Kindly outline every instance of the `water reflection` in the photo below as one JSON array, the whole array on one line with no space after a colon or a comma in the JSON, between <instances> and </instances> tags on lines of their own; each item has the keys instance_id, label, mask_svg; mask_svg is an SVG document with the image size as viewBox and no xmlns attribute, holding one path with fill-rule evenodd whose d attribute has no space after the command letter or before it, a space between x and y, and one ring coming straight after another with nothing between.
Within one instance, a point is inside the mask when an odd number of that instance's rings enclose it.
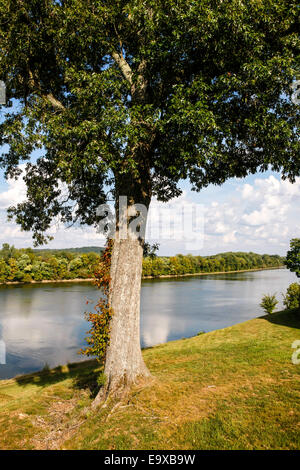
<instances>
[{"instance_id":1,"label":"water reflection","mask_svg":"<svg viewBox=\"0 0 300 470\"><path fill-rule=\"evenodd\" d=\"M290 283L296 280L295 275L286 270L272 270L256 272L224 275L154 280L143 280L141 304L141 346L149 346L180 338L194 335L201 330L207 331L232 325L262 314L259 303L263 294L277 292L278 299ZM41 369L46 363L51 367L56 365L86 359L77 354L78 349L85 345L84 339L89 326L84 317L83 312L92 309L92 304L86 305L87 300L95 302L100 294L92 284L82 283L76 284L62 283L56 284L0 287L0 336L6 343L6 365L0 365L0 378L8 378L19 374Z\"/></svg>"},{"instance_id":2,"label":"water reflection","mask_svg":"<svg viewBox=\"0 0 300 470\"><path fill-rule=\"evenodd\" d=\"M205 276L155 280L147 280L143 282L141 310L142 328L142 344L147 346L194 335L201 331L208 331L229 326L263 314L259 306L263 293L276 293L279 301L278 309L283 307L281 293L285 291L289 284L296 281L296 275L284 269L276 270Z\"/></svg>"}]
</instances>

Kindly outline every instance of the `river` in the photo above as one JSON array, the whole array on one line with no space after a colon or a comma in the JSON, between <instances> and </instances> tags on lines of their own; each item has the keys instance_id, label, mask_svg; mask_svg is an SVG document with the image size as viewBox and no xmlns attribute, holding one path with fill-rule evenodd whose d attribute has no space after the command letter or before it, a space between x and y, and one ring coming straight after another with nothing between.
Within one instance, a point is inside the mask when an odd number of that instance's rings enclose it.
<instances>
[{"instance_id":1,"label":"river","mask_svg":"<svg viewBox=\"0 0 300 470\"><path fill-rule=\"evenodd\" d=\"M143 280L141 298L141 345L146 347L173 340L195 335L200 331L209 331L226 327L262 315L264 311L258 306L264 293L276 293L279 301L278 309L282 308L282 296L289 284L297 280L296 275L285 269L278 269L228 274ZM46 364L51 367L87 359L77 354L78 349L85 345L84 339L89 326L84 317L84 311L91 311L100 292L90 283L54 283L43 284L0 286L0 339L6 350L6 364L0 364L0 379L10 378L17 375L42 369Z\"/></svg>"}]
</instances>

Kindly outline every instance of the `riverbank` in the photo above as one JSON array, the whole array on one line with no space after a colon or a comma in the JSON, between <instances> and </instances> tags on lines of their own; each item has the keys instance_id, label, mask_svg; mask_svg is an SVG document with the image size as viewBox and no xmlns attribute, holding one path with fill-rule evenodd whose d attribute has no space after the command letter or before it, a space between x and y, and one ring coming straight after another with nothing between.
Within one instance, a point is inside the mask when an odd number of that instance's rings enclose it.
<instances>
[{"instance_id":1,"label":"riverbank","mask_svg":"<svg viewBox=\"0 0 300 470\"><path fill-rule=\"evenodd\" d=\"M194 276L200 276L213 275L228 274L246 272L253 272L258 271L280 269L284 269L286 266L278 266L274 267L259 268L242 270L229 271L209 272L177 274L164 275L154 276L143 276L142 279L151 279L168 278L172 278ZM24 282L11 281L3 283L0 283L0 286L13 285L21 285L40 284L63 283L93 282L95 278L85 278L87 279L79 278L74 279L52 280L47 280Z\"/></svg>"},{"instance_id":2,"label":"riverbank","mask_svg":"<svg viewBox=\"0 0 300 470\"><path fill-rule=\"evenodd\" d=\"M81 278L77 278L76 279L72 279L52 280L47 280L33 281L25 282L11 281L3 283L0 283L0 286L13 285L21 285L40 284L60 283L69 283L88 282L93 282L95 278L87 278L85 279Z\"/></svg>"},{"instance_id":3,"label":"riverbank","mask_svg":"<svg viewBox=\"0 0 300 470\"><path fill-rule=\"evenodd\" d=\"M199 276L212 275L229 274L247 272L251 272L267 270L282 269L286 268L284 267L286 266L278 266L274 267L270 267L239 270L224 271L212 272L189 273L183 274L172 274L168 275L150 276L143 276L142 279L149 279L170 278L178 277Z\"/></svg>"},{"instance_id":4,"label":"riverbank","mask_svg":"<svg viewBox=\"0 0 300 470\"><path fill-rule=\"evenodd\" d=\"M90 405L97 390L96 379L100 372L99 364L93 361L59 367L55 369L0 382L0 449L110 449L114 450L153 449L300 449L299 423L300 419L300 366L292 363L292 343L300 338L300 310L280 312L191 338L160 345L143 351L144 358L153 376L153 380L132 390L131 394L121 403L108 402L106 407L96 412L91 412Z\"/></svg>"}]
</instances>

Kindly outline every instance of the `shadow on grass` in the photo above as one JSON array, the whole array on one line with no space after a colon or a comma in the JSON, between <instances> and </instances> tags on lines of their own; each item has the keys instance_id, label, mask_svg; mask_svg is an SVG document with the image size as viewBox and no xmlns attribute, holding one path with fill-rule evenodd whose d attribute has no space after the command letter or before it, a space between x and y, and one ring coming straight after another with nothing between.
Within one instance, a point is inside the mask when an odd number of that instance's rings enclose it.
<instances>
[{"instance_id":1,"label":"shadow on grass","mask_svg":"<svg viewBox=\"0 0 300 470\"><path fill-rule=\"evenodd\" d=\"M69 364L65 366L59 366L53 369L48 369L38 372L18 377L14 379L17 384L22 387L32 384L42 387L50 386L66 380L71 379L74 389L83 389L88 390L91 398L94 398L97 394L99 387L97 383L97 378L104 368L95 359L81 362Z\"/></svg>"},{"instance_id":2,"label":"shadow on grass","mask_svg":"<svg viewBox=\"0 0 300 470\"><path fill-rule=\"evenodd\" d=\"M272 314L261 317L260 318L268 321L271 323L300 329L300 309L298 308L299 309L286 310L278 312L276 312Z\"/></svg>"}]
</instances>

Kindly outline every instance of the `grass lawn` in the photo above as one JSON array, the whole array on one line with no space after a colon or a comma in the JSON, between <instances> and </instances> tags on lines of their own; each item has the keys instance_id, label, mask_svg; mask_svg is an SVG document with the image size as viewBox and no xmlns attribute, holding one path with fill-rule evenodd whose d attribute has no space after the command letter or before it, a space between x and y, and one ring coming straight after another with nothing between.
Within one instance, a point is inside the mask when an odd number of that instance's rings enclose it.
<instances>
[{"instance_id":1,"label":"grass lawn","mask_svg":"<svg viewBox=\"0 0 300 470\"><path fill-rule=\"evenodd\" d=\"M151 383L137 385L128 397L119 403L110 402L96 413L88 409L96 390L96 377L100 370L98 364L94 361L70 365L6 381L0 382L0 449L238 449L300 449L300 366L292 363L292 342L300 339L300 310L281 312L195 337L167 343L144 351L145 360L153 375Z\"/></svg>"}]
</instances>

